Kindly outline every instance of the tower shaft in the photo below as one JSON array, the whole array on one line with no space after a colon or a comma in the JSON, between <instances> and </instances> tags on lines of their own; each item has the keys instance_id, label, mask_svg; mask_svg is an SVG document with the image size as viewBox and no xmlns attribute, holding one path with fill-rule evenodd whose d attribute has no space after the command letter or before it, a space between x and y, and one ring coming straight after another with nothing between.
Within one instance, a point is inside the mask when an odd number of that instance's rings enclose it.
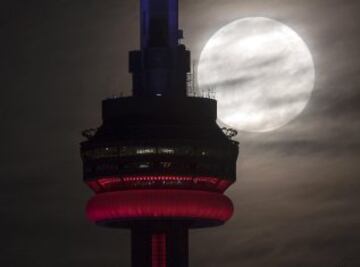
<instances>
[{"instance_id":1,"label":"tower shaft","mask_svg":"<svg viewBox=\"0 0 360 267\"><path fill-rule=\"evenodd\" d=\"M188 267L188 227L180 223L160 223L149 226L149 224L135 226L131 229L132 255L131 254L132 262L132 267L143 267L147 266L156 267Z\"/></svg>"}]
</instances>

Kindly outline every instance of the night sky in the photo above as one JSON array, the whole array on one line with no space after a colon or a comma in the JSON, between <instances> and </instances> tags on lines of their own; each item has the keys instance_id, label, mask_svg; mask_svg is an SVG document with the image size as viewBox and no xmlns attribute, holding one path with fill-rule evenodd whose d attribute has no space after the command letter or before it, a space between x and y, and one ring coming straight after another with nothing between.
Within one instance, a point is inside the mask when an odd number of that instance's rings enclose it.
<instances>
[{"instance_id":1,"label":"night sky","mask_svg":"<svg viewBox=\"0 0 360 267\"><path fill-rule=\"evenodd\" d=\"M0 216L0 266L8 267L27 266L41 267L45 266L92 267L130 266L130 234L125 230L114 231L97 227L86 221L84 211L85 203L93 193L82 183L81 162L79 152L82 130L100 125L100 105L103 98L130 92L130 76L127 71L128 50L139 48L138 0L0 0L0 115L1 121ZM196 60L204 44L216 30L235 19L253 16L263 16L281 21L299 33L308 45L313 55L316 67L316 80L315 91L305 111L295 120L275 132L258 134L240 133L238 137L241 152L238 164L238 181L228 192L236 207L236 212L232 220L224 226L214 229L191 231L191 266L230 267L360 267L360 36L360 0L205 0L199 1L181 0L181 25L185 32L185 42Z\"/></svg>"}]
</instances>

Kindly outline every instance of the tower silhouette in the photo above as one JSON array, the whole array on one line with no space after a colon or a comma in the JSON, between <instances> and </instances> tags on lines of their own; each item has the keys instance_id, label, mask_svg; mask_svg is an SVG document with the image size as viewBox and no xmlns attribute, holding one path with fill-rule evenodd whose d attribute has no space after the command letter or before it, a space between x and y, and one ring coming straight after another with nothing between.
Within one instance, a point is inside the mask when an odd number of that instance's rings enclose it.
<instances>
[{"instance_id":1,"label":"tower silhouette","mask_svg":"<svg viewBox=\"0 0 360 267\"><path fill-rule=\"evenodd\" d=\"M188 229L223 225L233 214L233 206L231 200L222 193L236 180L236 162L238 155L238 143L232 139L234 132L227 129L223 131L217 124L217 103L213 99L187 96L188 75L190 71L190 52L178 41L183 38L178 26L178 0L141 0L141 49L129 53L129 69L133 78L133 96L108 99L102 102L102 124L98 129L85 131L84 136L88 139L81 144L84 180L96 194L88 202L86 210L89 220L101 226L131 229L132 267L188 267Z\"/></svg>"}]
</instances>

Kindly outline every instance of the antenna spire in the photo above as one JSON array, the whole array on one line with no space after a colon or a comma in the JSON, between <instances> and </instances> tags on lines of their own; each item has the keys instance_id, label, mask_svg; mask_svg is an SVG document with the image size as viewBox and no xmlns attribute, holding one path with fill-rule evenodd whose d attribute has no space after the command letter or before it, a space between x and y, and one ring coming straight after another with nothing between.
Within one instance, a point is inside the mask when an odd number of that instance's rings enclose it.
<instances>
[{"instance_id":1,"label":"antenna spire","mask_svg":"<svg viewBox=\"0 0 360 267\"><path fill-rule=\"evenodd\" d=\"M184 36L178 25L178 0L141 0L141 50L130 51L129 69L133 76L133 96L186 96L187 86L187 75L190 71L190 52L178 41Z\"/></svg>"}]
</instances>

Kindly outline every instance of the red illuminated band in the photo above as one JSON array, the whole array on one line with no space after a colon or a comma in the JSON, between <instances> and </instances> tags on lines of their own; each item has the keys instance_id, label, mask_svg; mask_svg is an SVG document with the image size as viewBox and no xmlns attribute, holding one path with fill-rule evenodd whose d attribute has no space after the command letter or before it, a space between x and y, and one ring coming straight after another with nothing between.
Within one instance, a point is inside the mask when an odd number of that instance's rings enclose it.
<instances>
[{"instance_id":1,"label":"red illuminated band","mask_svg":"<svg viewBox=\"0 0 360 267\"><path fill-rule=\"evenodd\" d=\"M171 184L171 187L178 187L187 186L194 189L199 189L203 188L205 190L211 188L215 191L224 192L232 183L231 181L214 177L202 177L180 176L136 176L132 177L105 177L99 178L95 180L90 180L86 183L96 192L112 191L124 189L133 188L137 186L142 185L146 187L151 186L161 185L163 187L167 187Z\"/></svg>"},{"instance_id":2,"label":"red illuminated band","mask_svg":"<svg viewBox=\"0 0 360 267\"><path fill-rule=\"evenodd\" d=\"M171 189L167 190L160 189L156 190L133 190L121 191L99 194L90 199L88 203L86 212L90 221L94 222L98 222L110 220L118 220L147 219L152 218L156 219L167 218L201 219L208 220L212 220L224 222L230 219L233 213L233 206L231 200L222 194L210 192L189 190L177 190Z\"/></svg>"}]
</instances>

